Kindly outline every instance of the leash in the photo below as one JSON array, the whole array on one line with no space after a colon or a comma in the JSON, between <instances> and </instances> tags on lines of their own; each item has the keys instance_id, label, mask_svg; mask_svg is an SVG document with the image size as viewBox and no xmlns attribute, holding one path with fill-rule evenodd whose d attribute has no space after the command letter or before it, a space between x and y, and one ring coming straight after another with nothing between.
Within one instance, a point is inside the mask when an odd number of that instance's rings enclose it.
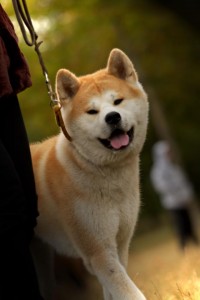
<instances>
[{"instance_id":1,"label":"leash","mask_svg":"<svg viewBox=\"0 0 200 300\"><path fill-rule=\"evenodd\" d=\"M21 5L20 0L12 0L13 5L17 20L19 24L25 43L29 46L34 46L34 50L36 51L42 70L43 74L45 78L45 82L47 87L48 94L50 98L50 105L54 112L56 120L57 125L61 128L63 133L68 140L72 141L71 137L68 133L65 126L62 116L61 111L62 106L60 102L57 97L56 93L53 90L43 58L39 48L43 41L38 42L38 36L35 31L26 2L26 0L22 0L22 4ZM28 31L29 36L28 38L27 32Z\"/></svg>"}]
</instances>

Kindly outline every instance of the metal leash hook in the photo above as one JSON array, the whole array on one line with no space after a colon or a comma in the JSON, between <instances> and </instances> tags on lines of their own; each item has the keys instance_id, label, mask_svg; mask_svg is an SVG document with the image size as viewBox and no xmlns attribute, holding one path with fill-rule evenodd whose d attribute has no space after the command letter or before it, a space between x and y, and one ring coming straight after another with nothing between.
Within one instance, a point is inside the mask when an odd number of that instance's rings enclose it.
<instances>
[{"instance_id":1,"label":"metal leash hook","mask_svg":"<svg viewBox=\"0 0 200 300\"><path fill-rule=\"evenodd\" d=\"M63 133L67 139L71 142L72 140L71 136L69 135L67 131L62 117L61 110L62 106L60 102L57 98L56 93L53 91L52 86L49 79L48 74L45 70L44 72L45 80L47 87L48 93L50 97L50 105L54 112L56 120L57 125L61 128Z\"/></svg>"},{"instance_id":2,"label":"metal leash hook","mask_svg":"<svg viewBox=\"0 0 200 300\"><path fill-rule=\"evenodd\" d=\"M62 117L61 110L62 105L61 104L57 97L56 93L53 91L51 83L48 74L47 70L45 66L43 58L39 48L43 41L37 42L38 36L35 31L29 12L27 5L25 0L22 0L22 4L21 5L20 0L12 0L13 5L17 20L19 24L25 43L29 46L34 46L34 50L36 51L42 70L43 74L45 78L45 82L47 87L48 94L50 98L50 105L54 112L56 118L56 122L58 126L62 129L62 131L66 138L70 141L72 141L72 139L70 135L69 135L67 131ZM27 30L28 30L30 37L28 38L26 29Z\"/></svg>"}]
</instances>

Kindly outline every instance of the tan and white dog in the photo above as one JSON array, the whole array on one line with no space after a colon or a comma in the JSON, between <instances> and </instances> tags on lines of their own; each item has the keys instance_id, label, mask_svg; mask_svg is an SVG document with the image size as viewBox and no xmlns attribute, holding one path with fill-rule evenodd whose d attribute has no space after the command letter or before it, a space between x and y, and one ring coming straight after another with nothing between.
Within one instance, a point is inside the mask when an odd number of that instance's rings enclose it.
<instances>
[{"instance_id":1,"label":"tan and white dog","mask_svg":"<svg viewBox=\"0 0 200 300\"><path fill-rule=\"evenodd\" d=\"M103 288L105 300L145 300L144 296L128 276L126 270L128 259L128 249L137 219L140 204L139 187L139 155L144 143L147 129L148 109L147 97L141 85L138 81L137 75L129 58L120 49L113 49L110 54L106 68L89 75L77 77L68 70L62 69L58 71L56 79L56 90L62 105L62 113L65 125L72 139L70 143L60 131L59 135L42 142L31 146L32 155L37 191L39 198L39 210L40 214L36 231L37 236L50 245L58 252L65 255L76 257L81 257L87 269L97 277Z\"/></svg>"}]
</instances>

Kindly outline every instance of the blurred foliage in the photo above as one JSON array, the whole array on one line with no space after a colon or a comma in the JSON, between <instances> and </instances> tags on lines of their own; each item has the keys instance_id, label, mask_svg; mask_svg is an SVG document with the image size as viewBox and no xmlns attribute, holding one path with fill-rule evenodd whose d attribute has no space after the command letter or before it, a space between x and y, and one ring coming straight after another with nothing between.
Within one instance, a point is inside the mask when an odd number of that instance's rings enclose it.
<instances>
[{"instance_id":1,"label":"blurred foliage","mask_svg":"<svg viewBox=\"0 0 200 300\"><path fill-rule=\"evenodd\" d=\"M200 176L199 164L200 166L199 149L200 144L199 123L200 74L199 70L200 54L200 35L175 14L154 2L143 0L138 1L130 0L121 1L117 0L72 0L64 1L48 0L34 1L29 0L28 5L39 35L39 39L44 41L41 48L52 83L59 68L67 68L79 75L89 73L105 66L109 52L112 48L117 47L125 51L133 61L144 87L148 86L153 89L159 99L169 124L172 134L180 149L186 169L199 196L200 190L199 180ZM49 106L49 100L40 66L34 50L26 46L15 23L16 28L20 41L20 46L28 61L32 75L33 87L20 94L21 104L30 141L37 141L58 132L58 128L55 124L53 113ZM149 179L149 172L151 165L151 147L158 138L150 120L149 130L141 161L142 197L144 205L143 214L158 215L161 209L158 200L151 186ZM10 2L1 1L14 22L15 18Z\"/></svg>"}]
</instances>

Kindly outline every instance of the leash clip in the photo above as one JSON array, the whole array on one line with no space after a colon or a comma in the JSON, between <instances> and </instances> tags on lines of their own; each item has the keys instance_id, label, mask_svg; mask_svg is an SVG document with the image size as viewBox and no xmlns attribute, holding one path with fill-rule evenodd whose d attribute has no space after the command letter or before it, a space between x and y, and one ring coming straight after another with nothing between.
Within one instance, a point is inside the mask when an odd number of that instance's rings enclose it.
<instances>
[{"instance_id":1,"label":"leash clip","mask_svg":"<svg viewBox=\"0 0 200 300\"><path fill-rule=\"evenodd\" d=\"M53 91L48 75L47 71L45 69L44 74L46 83L48 92L50 99L50 105L54 112L57 125L61 128L63 133L68 140L71 141L73 141L72 140L66 129L62 116L61 111L62 106L60 102L57 98L57 96L55 92Z\"/></svg>"}]
</instances>

